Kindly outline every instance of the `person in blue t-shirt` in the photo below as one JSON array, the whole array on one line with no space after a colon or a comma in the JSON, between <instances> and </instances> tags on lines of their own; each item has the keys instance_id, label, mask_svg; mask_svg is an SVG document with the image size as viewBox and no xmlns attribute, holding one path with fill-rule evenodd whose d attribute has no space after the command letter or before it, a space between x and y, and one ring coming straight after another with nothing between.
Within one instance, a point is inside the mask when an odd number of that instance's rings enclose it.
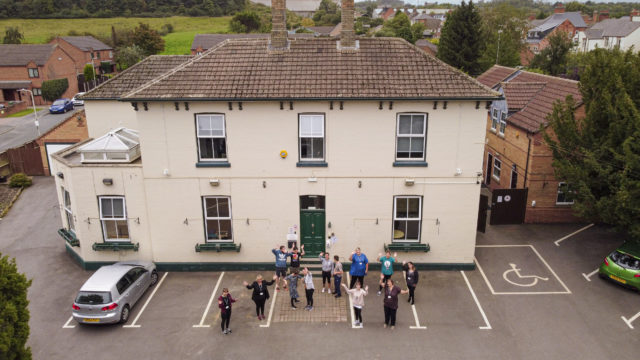
<instances>
[{"instance_id":1,"label":"person in blue t-shirt","mask_svg":"<svg viewBox=\"0 0 640 360\"><path fill-rule=\"evenodd\" d=\"M368 272L368 266L369 268L368 260L365 254L361 253L361 249L359 247L350 255L349 259L351 262L350 273L351 277L350 284L350 289L352 289L358 280L362 286L364 283L364 276L366 276Z\"/></svg>"},{"instance_id":2,"label":"person in blue t-shirt","mask_svg":"<svg viewBox=\"0 0 640 360\"><path fill-rule=\"evenodd\" d=\"M381 253L378 254L378 259L381 264L381 271L382 275L384 275L383 279L383 283L387 284L385 283L390 279L393 274L393 266L396 260L397 254L398 253L394 253L391 257L391 253L388 249L383 257ZM380 296L383 287L381 284L376 295Z\"/></svg>"},{"instance_id":3,"label":"person in blue t-shirt","mask_svg":"<svg viewBox=\"0 0 640 360\"><path fill-rule=\"evenodd\" d=\"M279 286L281 279L284 283L284 289L287 289L287 284L285 279L287 275L287 257L289 257L293 254L290 252L286 252L285 246L280 246L279 249L272 249L272 252L275 256L275 263L277 280L276 283L276 290L279 290Z\"/></svg>"}]
</instances>

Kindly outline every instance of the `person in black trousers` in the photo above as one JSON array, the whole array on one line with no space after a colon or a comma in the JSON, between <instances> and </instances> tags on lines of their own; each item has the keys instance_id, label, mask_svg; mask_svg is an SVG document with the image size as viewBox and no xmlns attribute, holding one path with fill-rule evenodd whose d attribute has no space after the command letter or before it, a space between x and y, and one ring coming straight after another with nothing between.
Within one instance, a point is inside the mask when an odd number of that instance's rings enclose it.
<instances>
[{"instance_id":1,"label":"person in black trousers","mask_svg":"<svg viewBox=\"0 0 640 360\"><path fill-rule=\"evenodd\" d=\"M273 284L277 278L275 274L272 281L264 281L262 275L258 275L255 281L251 284L245 281L242 283L249 289L253 289L252 299L256 305L256 314L259 320L265 320L264 309L266 300L270 297L267 287Z\"/></svg>"},{"instance_id":2,"label":"person in black trousers","mask_svg":"<svg viewBox=\"0 0 640 360\"><path fill-rule=\"evenodd\" d=\"M412 262L403 262L403 270L405 274L406 281L409 292L409 296L408 301L413 305L415 301L414 293L416 287L419 280L419 275L418 271L415 266Z\"/></svg>"},{"instance_id":3,"label":"person in black trousers","mask_svg":"<svg viewBox=\"0 0 640 360\"><path fill-rule=\"evenodd\" d=\"M230 296L228 288L223 288L222 294L218 299L218 304L221 311L221 323L222 333L226 335L232 332L229 327L231 314L232 303L237 301Z\"/></svg>"},{"instance_id":4,"label":"person in black trousers","mask_svg":"<svg viewBox=\"0 0 640 360\"><path fill-rule=\"evenodd\" d=\"M393 279L387 279L386 284L384 280L385 279L384 274L381 274L380 281L380 285L384 287L384 300L383 298L385 321L384 328L387 328L389 325L393 330L395 328L396 316L397 311L398 307L398 294L406 294L410 291L406 290L401 290L398 286L394 285Z\"/></svg>"}]
</instances>

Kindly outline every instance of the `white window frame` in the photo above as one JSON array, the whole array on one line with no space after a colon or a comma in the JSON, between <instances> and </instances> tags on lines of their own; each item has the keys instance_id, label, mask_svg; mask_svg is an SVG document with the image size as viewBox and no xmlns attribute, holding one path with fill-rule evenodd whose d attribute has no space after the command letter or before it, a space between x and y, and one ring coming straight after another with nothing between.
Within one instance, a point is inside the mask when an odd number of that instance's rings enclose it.
<instances>
[{"instance_id":1,"label":"white window frame","mask_svg":"<svg viewBox=\"0 0 640 360\"><path fill-rule=\"evenodd\" d=\"M69 192L63 187L61 187L62 191L63 205L63 209L65 213L65 217L67 222L67 229L75 234L75 227L73 213L71 209L71 201Z\"/></svg>"},{"instance_id":2,"label":"white window frame","mask_svg":"<svg viewBox=\"0 0 640 360\"><path fill-rule=\"evenodd\" d=\"M506 123L507 113L501 111L500 114L500 119L499 134L504 136L506 127Z\"/></svg>"},{"instance_id":3,"label":"white window frame","mask_svg":"<svg viewBox=\"0 0 640 360\"><path fill-rule=\"evenodd\" d=\"M325 127L326 123L324 114L299 114L298 119L298 126L299 130L298 135L298 143L299 161L304 162L321 162L325 161L326 155L326 148ZM303 158L302 155L302 138L309 138L313 139L322 138L323 146L322 157L320 158L309 157ZM311 119L312 122L317 119L321 119L322 125L321 130L321 134L315 133L313 131L313 123L311 133L303 134L303 130L301 126L303 119ZM312 145L311 154L313 154L313 143Z\"/></svg>"},{"instance_id":4,"label":"white window frame","mask_svg":"<svg viewBox=\"0 0 640 360\"><path fill-rule=\"evenodd\" d=\"M574 204L574 201L566 201L562 202L558 201L558 198L561 193L565 195L565 199L568 193L571 192L570 190L566 191L561 191L561 187L567 185L567 183L565 182L559 182L558 185L556 200L556 205L570 205ZM568 185L567 188L568 190Z\"/></svg>"},{"instance_id":5,"label":"white window frame","mask_svg":"<svg viewBox=\"0 0 640 360\"><path fill-rule=\"evenodd\" d=\"M491 129L494 133L495 132L497 131L497 127L499 120L499 111L497 108L493 108L492 110L491 121Z\"/></svg>"},{"instance_id":6,"label":"white window frame","mask_svg":"<svg viewBox=\"0 0 640 360\"><path fill-rule=\"evenodd\" d=\"M28 68L28 72L29 78L39 78L39 70L36 66L36 68Z\"/></svg>"},{"instance_id":7,"label":"white window frame","mask_svg":"<svg viewBox=\"0 0 640 360\"><path fill-rule=\"evenodd\" d=\"M501 169L501 160L495 157L494 158L493 160L492 177L495 179L499 182L500 181ZM496 168L498 171L498 176L496 176Z\"/></svg>"},{"instance_id":8,"label":"white window frame","mask_svg":"<svg viewBox=\"0 0 640 360\"><path fill-rule=\"evenodd\" d=\"M226 119L224 114L212 114L205 113L201 114L196 114L196 136L198 151L198 161L211 162L228 162L227 144L226 133ZM222 138L225 139L225 153L226 157L222 158L215 158L215 151L212 149L214 156L213 158L203 158L201 154L200 140L205 138L218 139ZM219 117L222 119L222 135L201 135L199 123L200 117L212 117L210 118Z\"/></svg>"},{"instance_id":9,"label":"white window frame","mask_svg":"<svg viewBox=\"0 0 640 360\"><path fill-rule=\"evenodd\" d=\"M32 88L33 94L35 96L42 96L41 88Z\"/></svg>"},{"instance_id":10,"label":"white window frame","mask_svg":"<svg viewBox=\"0 0 640 360\"><path fill-rule=\"evenodd\" d=\"M402 195L398 196L394 196L393 201L393 209L392 232L392 242L396 242L405 243L405 242L420 243L421 239L422 225L422 196L417 196ZM394 225L395 221L418 221L418 239L406 239L406 231L404 239L395 239L394 236L395 227ZM397 218L397 199L418 199L419 203L419 214L418 218Z\"/></svg>"},{"instance_id":11,"label":"white window frame","mask_svg":"<svg viewBox=\"0 0 640 360\"><path fill-rule=\"evenodd\" d=\"M427 113L398 113L396 119L396 141L395 156L395 160L400 162L404 161L411 162L424 162L426 159L426 153L427 137L428 115ZM423 154L422 158L398 158L398 143L400 138L423 138ZM423 130L422 134L400 134L400 116L407 116L405 115L416 116L422 116L424 121L423 126ZM411 153L411 148L409 148L409 152Z\"/></svg>"},{"instance_id":12,"label":"white window frame","mask_svg":"<svg viewBox=\"0 0 640 360\"><path fill-rule=\"evenodd\" d=\"M232 214L231 196L203 196L202 201L204 222L205 236L205 242L210 243L233 243L234 239L234 234ZM221 239L213 240L208 238L208 233L207 220L229 220L231 227L231 239ZM228 208L229 216L227 217L208 217L207 211L206 200L214 198L218 199L223 198L228 200L229 210ZM218 214L220 213L218 210Z\"/></svg>"},{"instance_id":13,"label":"white window frame","mask_svg":"<svg viewBox=\"0 0 640 360\"><path fill-rule=\"evenodd\" d=\"M99 196L98 198L100 219L103 231L103 238L105 242L130 242L130 230L128 225L126 205L126 200L124 196ZM123 213L122 217L103 218L102 199L122 199L123 203ZM127 231L129 234L129 238L116 238L112 239L107 237L107 232L105 224L106 221L125 221L127 224ZM113 207L112 209L112 215L113 213Z\"/></svg>"}]
</instances>

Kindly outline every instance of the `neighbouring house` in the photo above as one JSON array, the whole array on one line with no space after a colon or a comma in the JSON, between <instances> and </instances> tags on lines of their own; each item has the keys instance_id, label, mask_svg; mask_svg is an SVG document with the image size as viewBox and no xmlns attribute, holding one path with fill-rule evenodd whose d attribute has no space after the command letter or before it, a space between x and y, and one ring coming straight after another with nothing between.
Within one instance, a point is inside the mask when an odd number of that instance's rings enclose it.
<instances>
[{"instance_id":1,"label":"neighbouring house","mask_svg":"<svg viewBox=\"0 0 640 360\"><path fill-rule=\"evenodd\" d=\"M64 93L62 97L72 98L78 91L78 83L76 79L76 67L73 59L68 52L56 44L1 44L0 49L0 87L2 91L0 95L0 103L6 103L16 101L24 101L31 105L31 95L27 92L21 92L20 89L27 89L33 92L35 104L40 105L48 104L42 96L41 88L44 81L64 78L68 79L68 88Z\"/></svg>"},{"instance_id":2,"label":"neighbouring house","mask_svg":"<svg viewBox=\"0 0 640 360\"><path fill-rule=\"evenodd\" d=\"M438 46L425 39L421 39L416 41L415 45L420 48L427 53L433 56L437 55Z\"/></svg>"},{"instance_id":3,"label":"neighbouring house","mask_svg":"<svg viewBox=\"0 0 640 360\"><path fill-rule=\"evenodd\" d=\"M424 13L416 16L411 20L412 24L417 23L422 23L426 27L425 31L423 35L430 38L440 38L443 21Z\"/></svg>"},{"instance_id":4,"label":"neighbouring house","mask_svg":"<svg viewBox=\"0 0 640 360\"><path fill-rule=\"evenodd\" d=\"M62 48L73 58L78 70L78 74L82 74L86 64L92 64L95 70L96 74L110 73L115 71L114 49L108 45L98 40L91 36L64 36L54 38L50 43L58 44Z\"/></svg>"},{"instance_id":5,"label":"neighbouring house","mask_svg":"<svg viewBox=\"0 0 640 360\"><path fill-rule=\"evenodd\" d=\"M487 105L501 98L498 93L399 38L357 38L353 29L354 0L343 0L341 38L290 38L285 28L285 0L274 0L272 33L268 39L230 39L157 75L135 77L141 82L103 102L101 111L108 114L99 119L87 108L90 139L55 154L53 164L63 226L59 233L66 241L66 250L87 269L118 260L138 259L153 260L160 269L266 269L274 266L271 249L293 238L312 257L325 250L346 257L358 246L371 255L387 249L409 251L411 259L421 268L473 269ZM94 136L95 120L116 124L123 113L115 104L126 104L136 117L135 121ZM102 99L96 93L114 86L108 82L88 93L87 98ZM127 75L126 70L111 82Z\"/></svg>"},{"instance_id":6,"label":"neighbouring house","mask_svg":"<svg viewBox=\"0 0 640 360\"><path fill-rule=\"evenodd\" d=\"M54 175L51 171L51 157L54 153L65 149L88 138L88 133L85 112L84 110L75 113L59 124L35 140L41 151L42 164L45 176Z\"/></svg>"},{"instance_id":7,"label":"neighbouring house","mask_svg":"<svg viewBox=\"0 0 640 360\"><path fill-rule=\"evenodd\" d=\"M504 100L494 101L488 112L486 129L487 137L484 159L484 183L491 189L528 189L527 194L524 222L529 223L577 222L571 211L570 185L557 181L552 167L552 151L545 143L541 129L547 125L547 116L552 112L553 102L564 101L567 95L571 95L577 103L576 118L583 118L585 112L577 81L569 80L496 65L478 77L478 81L504 94Z\"/></svg>"},{"instance_id":8,"label":"neighbouring house","mask_svg":"<svg viewBox=\"0 0 640 360\"><path fill-rule=\"evenodd\" d=\"M296 0L290 1L287 5L287 9L292 12L299 16L306 17L312 17L319 8L321 0ZM251 2L268 6L271 6L272 0L251 0ZM334 3L340 4L340 0L333 0Z\"/></svg>"},{"instance_id":9,"label":"neighbouring house","mask_svg":"<svg viewBox=\"0 0 640 360\"><path fill-rule=\"evenodd\" d=\"M531 21L531 28L527 33L525 49L521 53L521 63L525 65L529 64L533 57L549 45L549 40L550 36L558 32L564 32L576 45L578 42L579 32L586 30L587 26L580 12L564 12L564 6L560 3L556 3L554 10L554 14L544 19Z\"/></svg>"},{"instance_id":10,"label":"neighbouring house","mask_svg":"<svg viewBox=\"0 0 640 360\"><path fill-rule=\"evenodd\" d=\"M191 55L199 55L212 48L229 39L268 39L270 34L264 33L249 33L245 34L195 34L191 47ZM291 34L291 37L296 38L305 38L314 37L314 34L310 33L299 33L295 34Z\"/></svg>"},{"instance_id":11,"label":"neighbouring house","mask_svg":"<svg viewBox=\"0 0 640 360\"><path fill-rule=\"evenodd\" d=\"M611 49L618 46L621 50L625 51L633 47L635 51L640 50L640 11L634 9L629 16L625 16L617 19L609 18L596 23L587 29L579 33L577 44L575 50L581 52L587 52L599 48Z\"/></svg>"}]
</instances>

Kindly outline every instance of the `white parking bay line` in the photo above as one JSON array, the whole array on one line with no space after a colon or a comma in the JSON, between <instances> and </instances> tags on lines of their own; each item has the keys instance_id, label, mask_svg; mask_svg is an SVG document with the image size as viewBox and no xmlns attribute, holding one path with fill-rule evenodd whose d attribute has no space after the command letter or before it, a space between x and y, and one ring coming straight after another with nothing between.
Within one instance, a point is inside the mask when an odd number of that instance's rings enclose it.
<instances>
[{"instance_id":1,"label":"white parking bay line","mask_svg":"<svg viewBox=\"0 0 640 360\"><path fill-rule=\"evenodd\" d=\"M140 325L136 325L136 323L146 308L150 301L153 297L159 288L162 284L164 280L167 277L168 273L167 271L163 276L160 281L155 287L153 291L149 297L146 301L138 314L131 325L123 325L123 328L139 328L142 326Z\"/></svg>"},{"instance_id":2,"label":"white parking bay line","mask_svg":"<svg viewBox=\"0 0 640 360\"><path fill-rule=\"evenodd\" d=\"M487 330L492 329L492 328L488 320L484 311L479 302L475 293L472 288L470 283L464 272L465 271L460 271L466 283L475 302L485 322L485 326L479 326L479 329L483 330Z\"/></svg>"},{"instance_id":3,"label":"white parking bay line","mask_svg":"<svg viewBox=\"0 0 640 360\"><path fill-rule=\"evenodd\" d=\"M632 329L634 329L634 328L631 323L639 317L640 317L640 312L637 313L637 314L632 317L633 318L628 319L623 316L621 316L622 320Z\"/></svg>"},{"instance_id":4,"label":"white parking bay line","mask_svg":"<svg viewBox=\"0 0 640 360\"><path fill-rule=\"evenodd\" d=\"M75 325L69 325L72 320L73 320L73 316L71 316L68 320L63 326L62 328L75 328Z\"/></svg>"},{"instance_id":5,"label":"white parking bay line","mask_svg":"<svg viewBox=\"0 0 640 360\"><path fill-rule=\"evenodd\" d=\"M198 325L193 325L194 328L207 328L211 326L209 325L204 325L204 322L207 315L210 309L213 300L217 292L222 279L225 273L223 272L222 272L218 279L207 305L200 322Z\"/></svg>"},{"instance_id":6,"label":"white parking bay line","mask_svg":"<svg viewBox=\"0 0 640 360\"><path fill-rule=\"evenodd\" d=\"M267 324L261 324L260 327L267 328L270 326L271 321L273 314L277 296L278 292L279 291L274 291L274 295L272 299L271 298L271 303L268 317L267 322ZM275 285L278 286L278 284Z\"/></svg>"},{"instance_id":7,"label":"white parking bay line","mask_svg":"<svg viewBox=\"0 0 640 360\"><path fill-rule=\"evenodd\" d=\"M416 309L415 304L413 304L411 305L416 325L414 326L410 326L410 329L427 329L427 327L425 326L421 326L419 320ZM405 280L405 285L406 283L406 273L407 272L403 271L403 276Z\"/></svg>"},{"instance_id":8,"label":"white parking bay line","mask_svg":"<svg viewBox=\"0 0 640 360\"><path fill-rule=\"evenodd\" d=\"M349 307L351 319L351 327L355 329L360 328L359 326L355 326L354 324L355 320L355 314L353 306L353 301L351 295L352 294L347 293L347 295L349 298ZM347 283L351 284L350 283L350 273L347 273Z\"/></svg>"},{"instance_id":9,"label":"white parking bay line","mask_svg":"<svg viewBox=\"0 0 640 360\"><path fill-rule=\"evenodd\" d=\"M574 232L555 241L554 242L555 245L559 247L560 245L559 243L565 240L570 237L575 235L595 225L592 223Z\"/></svg>"},{"instance_id":10,"label":"white parking bay line","mask_svg":"<svg viewBox=\"0 0 640 360\"><path fill-rule=\"evenodd\" d=\"M582 275L586 280L590 282L591 280L589 279L599 271L599 269L597 269L592 272L588 274L582 273Z\"/></svg>"}]
</instances>

